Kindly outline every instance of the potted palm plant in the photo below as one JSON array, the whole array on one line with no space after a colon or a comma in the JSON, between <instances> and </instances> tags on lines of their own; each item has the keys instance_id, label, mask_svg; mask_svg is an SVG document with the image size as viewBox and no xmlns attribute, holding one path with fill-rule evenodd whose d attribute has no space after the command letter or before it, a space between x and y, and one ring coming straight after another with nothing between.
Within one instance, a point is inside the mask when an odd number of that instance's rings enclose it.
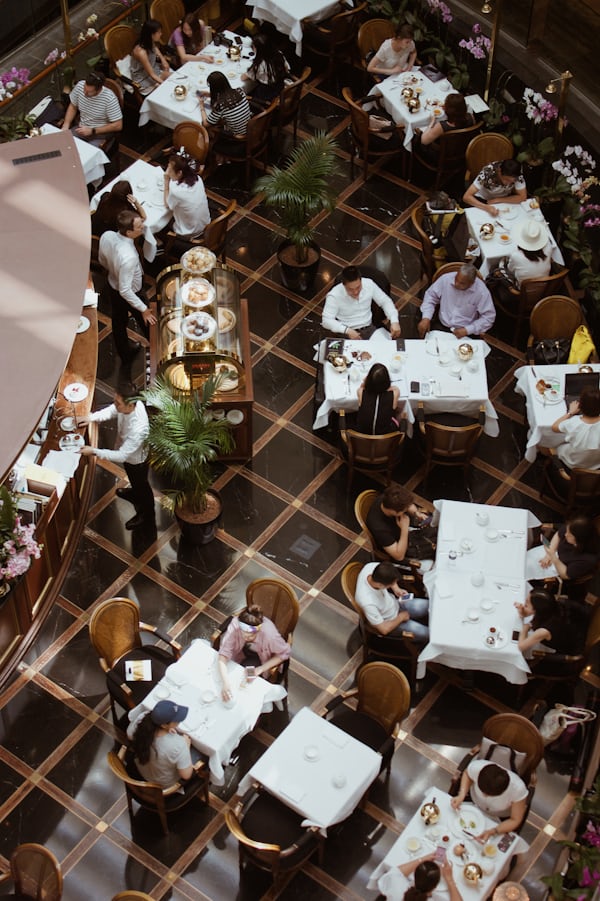
<instances>
[{"instance_id":1,"label":"potted palm plant","mask_svg":"<svg viewBox=\"0 0 600 901\"><path fill-rule=\"evenodd\" d=\"M211 464L218 456L231 450L234 444L228 419L215 420L209 407L219 386L220 376L208 378L200 389L183 392L176 390L164 379L158 378L153 386L144 392L144 398L151 411L147 443L149 451L148 460L156 472L165 476L172 482L173 487L164 492L164 505L176 517L184 537L194 544L206 544L215 537L222 510L221 497L211 486L214 479Z\"/></svg>"},{"instance_id":2,"label":"potted palm plant","mask_svg":"<svg viewBox=\"0 0 600 901\"><path fill-rule=\"evenodd\" d=\"M320 249L313 239L315 228L310 222L316 215L324 210L330 211L335 208L336 194L329 181L335 167L335 143L324 133L319 133L297 145L283 167L277 166L256 181L254 192L263 194L264 205L278 209L285 239L278 249L277 253L284 285L294 291L305 292L311 287L317 272L320 259Z\"/></svg>"}]
</instances>

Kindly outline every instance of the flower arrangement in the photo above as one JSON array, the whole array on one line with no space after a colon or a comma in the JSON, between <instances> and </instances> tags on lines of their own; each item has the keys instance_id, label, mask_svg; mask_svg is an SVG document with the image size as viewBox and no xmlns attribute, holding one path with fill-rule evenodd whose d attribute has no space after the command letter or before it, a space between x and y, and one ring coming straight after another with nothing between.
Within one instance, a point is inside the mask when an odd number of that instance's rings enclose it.
<instances>
[{"instance_id":1,"label":"flower arrangement","mask_svg":"<svg viewBox=\"0 0 600 901\"><path fill-rule=\"evenodd\" d=\"M599 185L598 179L592 174L596 168L596 162L589 153L579 145L566 147L562 157L552 163L552 167L558 174L555 186L558 192L567 195L575 195L582 204L589 199L588 190L594 185Z\"/></svg>"},{"instance_id":2,"label":"flower arrangement","mask_svg":"<svg viewBox=\"0 0 600 901\"><path fill-rule=\"evenodd\" d=\"M475 23L472 27L472 38L459 40L459 47L465 49L476 59L482 59L486 58L490 50L491 42L489 38L482 34L480 23Z\"/></svg>"},{"instance_id":3,"label":"flower arrangement","mask_svg":"<svg viewBox=\"0 0 600 901\"><path fill-rule=\"evenodd\" d=\"M41 547L34 538L34 525L23 525L17 512L16 500L6 486L0 486L0 584L6 585L26 572L31 564L31 559L40 557Z\"/></svg>"},{"instance_id":4,"label":"flower arrangement","mask_svg":"<svg viewBox=\"0 0 600 901\"><path fill-rule=\"evenodd\" d=\"M0 102L11 99L15 93L28 84L30 80L30 70L26 68L17 69L14 65L11 69L0 74Z\"/></svg>"},{"instance_id":5,"label":"flower arrangement","mask_svg":"<svg viewBox=\"0 0 600 901\"><path fill-rule=\"evenodd\" d=\"M583 830L576 837L576 841L564 841L560 843L569 851L567 866L563 868L563 872L556 873L549 877L542 877L542 882L549 886L550 890L556 901L564 901L571 898L577 901L590 901L597 891L600 883L600 778L598 778L590 794L577 799L575 807L582 813L590 816Z\"/></svg>"},{"instance_id":6,"label":"flower arrangement","mask_svg":"<svg viewBox=\"0 0 600 901\"><path fill-rule=\"evenodd\" d=\"M545 99L542 95L530 88L526 87L523 93L523 100L525 109L525 113L528 119L539 125L544 122L551 122L557 119L558 113L558 108L554 105Z\"/></svg>"},{"instance_id":7,"label":"flower arrangement","mask_svg":"<svg viewBox=\"0 0 600 901\"><path fill-rule=\"evenodd\" d=\"M439 15L444 24L450 24L453 20L453 16L451 10L443 0L425 0L431 12Z\"/></svg>"}]
</instances>

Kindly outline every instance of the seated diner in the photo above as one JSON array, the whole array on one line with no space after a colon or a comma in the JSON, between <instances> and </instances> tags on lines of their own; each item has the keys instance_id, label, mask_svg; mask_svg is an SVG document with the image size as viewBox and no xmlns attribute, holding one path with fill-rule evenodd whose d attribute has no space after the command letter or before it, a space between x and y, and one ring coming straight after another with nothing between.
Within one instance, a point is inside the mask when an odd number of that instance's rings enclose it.
<instances>
[{"instance_id":1,"label":"seated diner","mask_svg":"<svg viewBox=\"0 0 600 901\"><path fill-rule=\"evenodd\" d=\"M255 666L255 676L260 676L278 667L291 656L291 646L284 640L271 620L264 616L260 607L254 605L244 610L238 616L233 617L221 639L218 659L219 671L222 683L222 697L225 702L231 700L232 694L227 671L227 661L232 660L245 666Z\"/></svg>"},{"instance_id":2,"label":"seated diner","mask_svg":"<svg viewBox=\"0 0 600 901\"><path fill-rule=\"evenodd\" d=\"M498 201L502 204L520 203L527 199L527 191L520 163L514 159L508 159L501 161L495 161L485 166L464 193L463 199L466 204L485 210L493 217L499 216L499 211L496 205Z\"/></svg>"}]
</instances>

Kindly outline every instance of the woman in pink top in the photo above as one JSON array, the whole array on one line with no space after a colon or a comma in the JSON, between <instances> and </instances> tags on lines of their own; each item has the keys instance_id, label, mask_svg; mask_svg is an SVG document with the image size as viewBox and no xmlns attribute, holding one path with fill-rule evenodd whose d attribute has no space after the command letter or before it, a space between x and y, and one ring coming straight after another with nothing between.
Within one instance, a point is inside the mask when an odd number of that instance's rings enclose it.
<instances>
[{"instance_id":1,"label":"woman in pink top","mask_svg":"<svg viewBox=\"0 0 600 901\"><path fill-rule=\"evenodd\" d=\"M244 665L254 665L256 677L280 665L291 656L291 646L284 640L271 620L265 618L259 606L254 605L241 612L238 617L233 617L221 640L218 661L222 684L222 697L224 701L231 700L232 694L228 676L227 664L230 659Z\"/></svg>"}]
</instances>

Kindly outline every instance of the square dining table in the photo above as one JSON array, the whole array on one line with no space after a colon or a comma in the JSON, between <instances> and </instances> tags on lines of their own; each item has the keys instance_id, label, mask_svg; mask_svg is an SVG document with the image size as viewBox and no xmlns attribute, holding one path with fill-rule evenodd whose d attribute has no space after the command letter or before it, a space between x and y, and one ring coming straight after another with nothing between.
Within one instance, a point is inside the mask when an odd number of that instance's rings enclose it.
<instances>
[{"instance_id":1,"label":"square dining table","mask_svg":"<svg viewBox=\"0 0 600 901\"><path fill-rule=\"evenodd\" d=\"M435 500L434 522L438 522L438 540L434 567L424 577L430 600L429 642L418 657L418 679L424 676L426 662L436 661L451 668L499 673L510 683L519 684L526 682L529 667L512 634L520 629L521 621L514 605L524 600L527 591L526 562L529 529L541 522L527 509L483 505L446 500Z\"/></svg>"},{"instance_id":2,"label":"square dining table","mask_svg":"<svg viewBox=\"0 0 600 901\"><path fill-rule=\"evenodd\" d=\"M439 112L439 118L444 119L443 107L447 94L453 90L451 83L446 78L436 82L431 81L418 67L413 67L412 71L390 76L374 86L369 93L375 95L380 95L384 107L396 124L403 124L405 128L404 147L410 151L416 127L423 129L429 125L433 111ZM402 92L406 87L418 92L420 103L420 109L411 113Z\"/></svg>"},{"instance_id":3,"label":"square dining table","mask_svg":"<svg viewBox=\"0 0 600 901\"><path fill-rule=\"evenodd\" d=\"M330 412L337 410L356 411L358 407L357 389L371 366L376 362L383 363L388 367L392 383L398 387L408 422L407 434L411 435L418 403L422 400L426 414L453 412L477 418L481 404L485 407L484 432L493 438L499 434L498 415L489 399L485 361L490 347L480 339L457 339L451 333L431 332L425 340L405 340L403 350L398 351L396 343L385 330L379 329L369 341L343 340L343 353L353 364L345 373L338 372L325 358L327 343L322 341L319 350L319 358L324 368L325 399L318 409L312 429L326 427ZM474 349L471 362L462 364L455 349L466 340ZM371 355L370 359L361 361L352 355L366 352ZM410 391L412 382L418 382L418 390Z\"/></svg>"},{"instance_id":4,"label":"square dining table","mask_svg":"<svg viewBox=\"0 0 600 901\"><path fill-rule=\"evenodd\" d=\"M110 161L107 155L101 148L82 139L73 134L76 149L81 162L82 167L86 184L92 184L101 180L105 173L105 167ZM55 133L61 130L55 126L48 123L41 127L41 135Z\"/></svg>"},{"instance_id":5,"label":"square dining table","mask_svg":"<svg viewBox=\"0 0 600 901\"><path fill-rule=\"evenodd\" d=\"M271 711L273 703L279 704L287 694L284 687L259 677L246 684L245 668L232 661L228 663L229 679L234 698L233 706L224 704L221 699L221 682L217 664L218 654L206 640L196 638L177 662L168 667L163 677L141 703L129 713L130 724L149 711L160 701L167 698L175 703L189 707L188 717L179 725L180 731L189 734L194 747L208 756L211 781L219 786L225 782L223 765L227 763L242 737L252 731L261 713Z\"/></svg>"},{"instance_id":6,"label":"square dining table","mask_svg":"<svg viewBox=\"0 0 600 901\"><path fill-rule=\"evenodd\" d=\"M526 852L529 846L520 836L509 832L510 844L504 851L498 846L504 836L495 836L486 843L487 853L483 853L484 846L465 834L461 819L469 826L475 821L477 834L496 825L496 821L470 803L464 803L457 812L452 809L450 795L435 786L425 792L421 803L392 847L374 871L367 884L367 888L377 890L379 881L385 874L390 873L385 885L390 897L397 897L393 892L393 871L415 858L434 852L439 847L443 847L452 866L454 879L463 898L473 901L483 901L490 896L495 886L508 875L512 856ZM440 810L440 819L427 827L419 812L424 803L435 801ZM466 862L478 863L484 872L478 884L467 883L462 872ZM459 843L465 847L465 859L453 852ZM495 847L495 852L491 852L489 845Z\"/></svg>"},{"instance_id":7,"label":"square dining table","mask_svg":"<svg viewBox=\"0 0 600 901\"><path fill-rule=\"evenodd\" d=\"M538 447L556 447L564 442L565 435L552 431L552 424L567 411L564 396L565 374L578 372L581 364L565 364L539 365L523 366L516 370L515 375L516 380L515 391L525 397L526 402L528 426L529 426L525 457L530 463L536 459ZM556 393L547 391L543 394L538 391L536 386L540 379L554 386ZM594 372L600 372L600 364L589 364Z\"/></svg>"},{"instance_id":8,"label":"square dining table","mask_svg":"<svg viewBox=\"0 0 600 901\"><path fill-rule=\"evenodd\" d=\"M501 211L497 217L492 217L485 211L475 207L465 207L469 232L479 246L481 257L480 273L485 278L495 269L503 258L511 254L518 247L514 238L522 224L529 219L545 222L537 201L528 199L519 204L503 204L500 198L495 205ZM564 257L548 227L551 246L551 258L556 264L564 265ZM494 233L490 239L483 239L480 234L482 224L491 222L494 226Z\"/></svg>"},{"instance_id":9,"label":"square dining table","mask_svg":"<svg viewBox=\"0 0 600 901\"><path fill-rule=\"evenodd\" d=\"M214 63L195 61L186 62L163 82L147 95L140 108L139 125L144 125L151 120L167 128L174 129L180 122L187 121L202 122L199 100L195 91L208 92L207 78L213 71L220 71L225 75L233 88L242 87L244 83L241 76L250 68L254 55L251 50L252 42L250 37L243 37L242 57L234 62L227 57L226 47L212 43L203 48L203 53L214 56ZM178 84L187 87L187 94L183 100L178 99L173 91ZM223 32L231 41L237 36L233 33ZM206 105L207 111L211 108L207 97Z\"/></svg>"},{"instance_id":10,"label":"square dining table","mask_svg":"<svg viewBox=\"0 0 600 901\"><path fill-rule=\"evenodd\" d=\"M340 5L339 0L299 0L255 0L248 4L252 11L253 18L274 24L279 32L289 37L290 41L296 45L296 52L297 56L302 56L303 21L319 22L340 11Z\"/></svg>"},{"instance_id":11,"label":"square dining table","mask_svg":"<svg viewBox=\"0 0 600 901\"><path fill-rule=\"evenodd\" d=\"M145 259L151 262L156 258L157 244L154 235L163 229L169 222L172 216L171 211L164 205L164 172L162 168L151 164L141 159L137 159L134 163L119 174L92 197L90 203L90 209L93 213L97 208L103 194L111 190L115 183L122 180L126 180L130 182L134 196L144 207L146 214L146 219L144 223L144 236L143 251Z\"/></svg>"},{"instance_id":12,"label":"square dining table","mask_svg":"<svg viewBox=\"0 0 600 901\"><path fill-rule=\"evenodd\" d=\"M307 708L302 708L243 778L238 788L238 794L243 795L255 781L260 783L266 790L304 818L303 827L315 826L324 831L329 827L346 819L356 807L367 789L378 775L382 759L380 754Z\"/></svg>"}]
</instances>

